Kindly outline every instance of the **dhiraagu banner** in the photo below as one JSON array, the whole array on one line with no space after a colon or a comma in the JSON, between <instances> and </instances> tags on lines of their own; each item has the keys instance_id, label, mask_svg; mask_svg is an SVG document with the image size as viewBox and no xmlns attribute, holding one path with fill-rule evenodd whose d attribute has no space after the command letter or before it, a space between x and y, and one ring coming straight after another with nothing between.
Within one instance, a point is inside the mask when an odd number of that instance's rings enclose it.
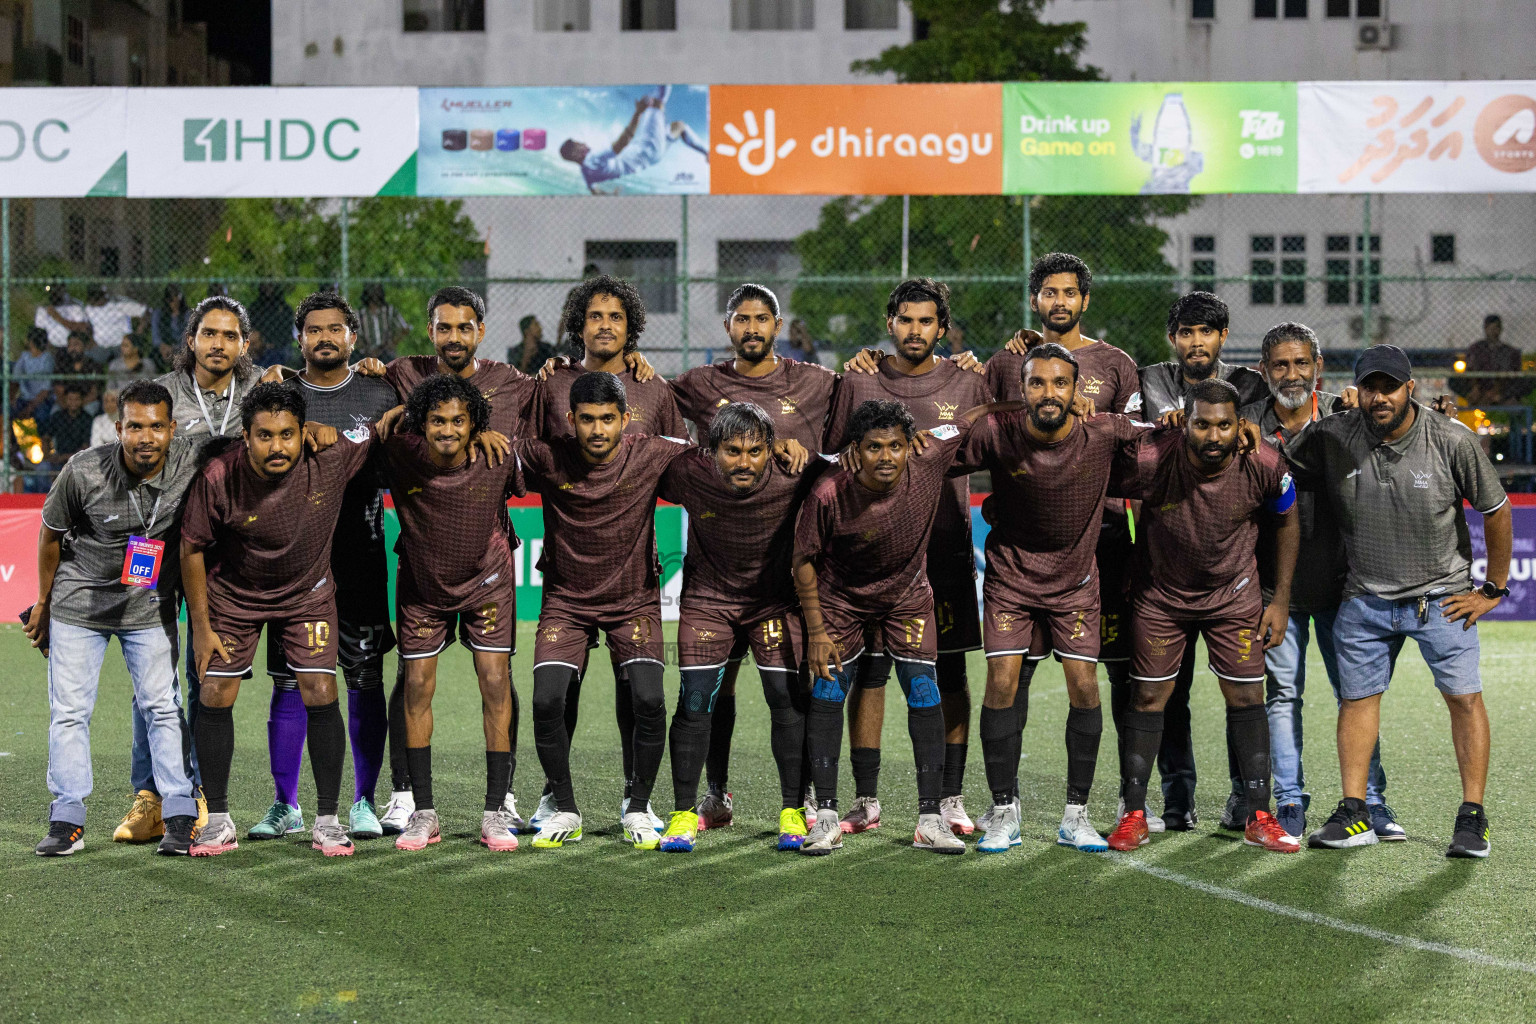
<instances>
[{"instance_id":1,"label":"dhiraagu banner","mask_svg":"<svg viewBox=\"0 0 1536 1024\"><path fill-rule=\"evenodd\" d=\"M1004 193L1009 194L1085 194L1288 193L1297 190L1297 93L1295 83L1095 83L1014 83L1003 86L1003 122Z\"/></svg>"}]
</instances>

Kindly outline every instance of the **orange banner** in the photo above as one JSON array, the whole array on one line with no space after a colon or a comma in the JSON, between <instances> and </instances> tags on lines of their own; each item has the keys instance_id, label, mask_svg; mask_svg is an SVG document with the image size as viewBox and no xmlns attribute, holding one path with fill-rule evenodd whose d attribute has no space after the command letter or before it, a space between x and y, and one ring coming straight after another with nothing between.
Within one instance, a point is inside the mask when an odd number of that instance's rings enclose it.
<instances>
[{"instance_id":1,"label":"orange banner","mask_svg":"<svg viewBox=\"0 0 1536 1024\"><path fill-rule=\"evenodd\" d=\"M1002 87L998 84L791 86L712 86L710 92L711 192L715 194L998 194L1002 187L1002 164L1000 132Z\"/></svg>"}]
</instances>

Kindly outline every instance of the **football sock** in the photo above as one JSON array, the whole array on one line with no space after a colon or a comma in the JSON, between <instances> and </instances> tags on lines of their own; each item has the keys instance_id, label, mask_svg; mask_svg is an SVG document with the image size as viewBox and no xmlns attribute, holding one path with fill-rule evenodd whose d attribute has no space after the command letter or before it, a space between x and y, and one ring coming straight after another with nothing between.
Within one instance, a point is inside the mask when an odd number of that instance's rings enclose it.
<instances>
[{"instance_id":1,"label":"football sock","mask_svg":"<svg viewBox=\"0 0 1536 1024\"><path fill-rule=\"evenodd\" d=\"M1086 804L1093 781L1102 732L1102 707L1084 708L1070 706L1066 723L1067 777L1067 802L1073 804Z\"/></svg>"},{"instance_id":2,"label":"football sock","mask_svg":"<svg viewBox=\"0 0 1536 1024\"><path fill-rule=\"evenodd\" d=\"M486 789L484 811L497 811L502 809L511 782L512 770L512 753L507 751L486 751Z\"/></svg>"},{"instance_id":3,"label":"football sock","mask_svg":"<svg viewBox=\"0 0 1536 1024\"><path fill-rule=\"evenodd\" d=\"M944 766L944 727L942 710L936 705L925 707L908 707L908 729L913 748L917 779L919 814L938 814L941 797Z\"/></svg>"},{"instance_id":4,"label":"football sock","mask_svg":"<svg viewBox=\"0 0 1536 1024\"><path fill-rule=\"evenodd\" d=\"M1016 725L1016 714L1014 706L996 709L982 705L979 718L979 728L985 771L994 806L1009 804L1013 796L1022 736Z\"/></svg>"},{"instance_id":5,"label":"football sock","mask_svg":"<svg viewBox=\"0 0 1536 1024\"><path fill-rule=\"evenodd\" d=\"M797 681L793 670L759 667L765 701L770 711L770 745L780 779L782 807L797 807L802 804L804 786L807 776L802 769L805 752L805 696L803 692L795 692L791 689Z\"/></svg>"},{"instance_id":6,"label":"football sock","mask_svg":"<svg viewBox=\"0 0 1536 1024\"><path fill-rule=\"evenodd\" d=\"M544 773L559 810L563 812L577 812L569 768L568 693L577 681L577 673L564 665L548 664L535 667L532 706L535 747Z\"/></svg>"},{"instance_id":7,"label":"football sock","mask_svg":"<svg viewBox=\"0 0 1536 1024\"><path fill-rule=\"evenodd\" d=\"M1127 813L1144 809L1149 780L1161 744L1164 716L1162 712L1127 710L1125 717L1126 729L1125 748L1126 752L1122 768L1123 782L1122 789Z\"/></svg>"},{"instance_id":8,"label":"football sock","mask_svg":"<svg viewBox=\"0 0 1536 1024\"><path fill-rule=\"evenodd\" d=\"M852 747L850 751L850 758L855 785L856 796L873 798L877 797L878 787L878 780L881 764L881 748Z\"/></svg>"},{"instance_id":9,"label":"football sock","mask_svg":"<svg viewBox=\"0 0 1536 1024\"><path fill-rule=\"evenodd\" d=\"M728 788L729 761L737 711L735 693L721 693L717 697L714 704L706 766L709 790L716 793L725 793Z\"/></svg>"},{"instance_id":10,"label":"football sock","mask_svg":"<svg viewBox=\"0 0 1536 1024\"><path fill-rule=\"evenodd\" d=\"M308 707L308 739L311 765L317 792L316 815L337 815L346 750L346 730L338 701L332 700L329 704Z\"/></svg>"},{"instance_id":11,"label":"football sock","mask_svg":"<svg viewBox=\"0 0 1536 1024\"><path fill-rule=\"evenodd\" d=\"M288 689L278 686L275 681L269 709L268 730L269 758L274 784L276 802L292 806L298 806L298 781L301 770L307 727L307 716L301 695L297 688Z\"/></svg>"},{"instance_id":12,"label":"football sock","mask_svg":"<svg viewBox=\"0 0 1536 1024\"><path fill-rule=\"evenodd\" d=\"M810 755L811 772L819 808L837 809L838 772L843 733L843 701L812 697L805 720L805 726Z\"/></svg>"},{"instance_id":13,"label":"football sock","mask_svg":"<svg viewBox=\"0 0 1536 1024\"><path fill-rule=\"evenodd\" d=\"M228 813L228 787L234 743L234 730L231 707L217 707L205 704L200 707L194 728L196 746L204 793L210 813Z\"/></svg>"},{"instance_id":14,"label":"football sock","mask_svg":"<svg viewBox=\"0 0 1536 1024\"><path fill-rule=\"evenodd\" d=\"M635 765L634 741L636 722L632 681L628 674L634 666L628 666L621 670L618 666L614 666L615 682L615 716L621 743L621 754L624 777L628 783L634 779ZM663 731L665 728L664 707L662 711ZM626 788L625 796L632 796L630 788Z\"/></svg>"},{"instance_id":15,"label":"football sock","mask_svg":"<svg viewBox=\"0 0 1536 1024\"><path fill-rule=\"evenodd\" d=\"M649 801L665 750L667 738L667 723L664 702L663 665L649 661L635 661L626 667L634 721L631 783L629 794L632 810L643 810Z\"/></svg>"},{"instance_id":16,"label":"football sock","mask_svg":"<svg viewBox=\"0 0 1536 1024\"><path fill-rule=\"evenodd\" d=\"M407 741L404 702L404 658L397 658L397 670L395 682L389 693L387 704L388 728L388 744L392 791L403 792L412 790L408 761L406 757Z\"/></svg>"},{"instance_id":17,"label":"football sock","mask_svg":"<svg viewBox=\"0 0 1536 1024\"><path fill-rule=\"evenodd\" d=\"M944 763L942 779L942 797L960 796L963 792L963 780L968 752L968 743L946 743L944 750Z\"/></svg>"},{"instance_id":18,"label":"football sock","mask_svg":"<svg viewBox=\"0 0 1536 1024\"><path fill-rule=\"evenodd\" d=\"M565 702L564 721L568 739L573 739L577 724L580 693L583 685L588 665L584 662L583 666L575 676L569 687Z\"/></svg>"},{"instance_id":19,"label":"football sock","mask_svg":"<svg viewBox=\"0 0 1536 1024\"><path fill-rule=\"evenodd\" d=\"M373 665L371 676L367 667L361 672L358 687L348 687L348 732L351 745L354 774L354 802L363 799L374 800L377 781L381 771L388 728L386 703L380 674L382 665Z\"/></svg>"},{"instance_id":20,"label":"football sock","mask_svg":"<svg viewBox=\"0 0 1536 1024\"><path fill-rule=\"evenodd\" d=\"M674 796L674 810L685 811L695 808L697 802L700 771L710 744L711 714L706 711L691 711L683 707L682 700L672 720L669 737Z\"/></svg>"},{"instance_id":21,"label":"football sock","mask_svg":"<svg viewBox=\"0 0 1536 1024\"><path fill-rule=\"evenodd\" d=\"M1117 661L1104 663L1110 686L1110 693L1112 720L1117 733L1117 750L1122 760L1124 755L1124 715L1130 706L1136 688L1129 675L1130 661Z\"/></svg>"},{"instance_id":22,"label":"football sock","mask_svg":"<svg viewBox=\"0 0 1536 1024\"><path fill-rule=\"evenodd\" d=\"M955 727L962 726L968 729L972 712L972 705L968 687L965 652L940 653L937 658L937 677L945 719L946 735ZM963 794L963 783L968 743L951 744L946 742L942 794L945 798Z\"/></svg>"},{"instance_id":23,"label":"football sock","mask_svg":"<svg viewBox=\"0 0 1536 1024\"><path fill-rule=\"evenodd\" d=\"M418 810L435 809L433 791L431 748L430 744L419 748L407 748L405 752L410 772L415 806Z\"/></svg>"},{"instance_id":24,"label":"football sock","mask_svg":"<svg viewBox=\"0 0 1536 1024\"><path fill-rule=\"evenodd\" d=\"M1022 734L1027 725L1029 706L1029 687L1040 662L1025 658L1020 670L1018 687L1016 691L1013 706L1016 719L1015 727L1019 734L1013 748L1013 797L1018 798L1020 793L1017 773L1022 751Z\"/></svg>"},{"instance_id":25,"label":"football sock","mask_svg":"<svg viewBox=\"0 0 1536 1024\"><path fill-rule=\"evenodd\" d=\"M1270 811L1271 788L1270 783L1270 747L1267 712L1263 703L1239 707L1228 707L1226 713L1228 743L1235 751L1247 799L1247 815L1250 820L1258 811Z\"/></svg>"}]
</instances>

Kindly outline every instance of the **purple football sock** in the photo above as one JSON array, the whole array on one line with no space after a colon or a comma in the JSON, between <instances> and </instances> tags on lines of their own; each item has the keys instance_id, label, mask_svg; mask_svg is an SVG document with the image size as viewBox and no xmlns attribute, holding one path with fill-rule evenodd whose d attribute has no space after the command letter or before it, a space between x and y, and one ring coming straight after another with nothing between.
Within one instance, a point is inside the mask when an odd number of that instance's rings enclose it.
<instances>
[{"instance_id":1,"label":"purple football sock","mask_svg":"<svg viewBox=\"0 0 1536 1024\"><path fill-rule=\"evenodd\" d=\"M348 727L354 767L354 801L363 799L374 800L376 783L382 767L388 728L385 695L381 685L348 690Z\"/></svg>"},{"instance_id":2,"label":"purple football sock","mask_svg":"<svg viewBox=\"0 0 1536 1024\"><path fill-rule=\"evenodd\" d=\"M270 764L275 788L275 802L298 807L298 785L308 724L308 716L300 693L297 689L287 690L274 687L269 711L268 730Z\"/></svg>"}]
</instances>

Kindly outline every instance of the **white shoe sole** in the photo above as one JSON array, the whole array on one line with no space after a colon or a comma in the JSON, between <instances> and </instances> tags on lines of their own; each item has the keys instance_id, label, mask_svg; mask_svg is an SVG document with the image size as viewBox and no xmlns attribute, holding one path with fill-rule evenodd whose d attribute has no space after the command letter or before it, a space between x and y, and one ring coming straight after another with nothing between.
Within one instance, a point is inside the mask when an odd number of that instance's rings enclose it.
<instances>
[{"instance_id":1,"label":"white shoe sole","mask_svg":"<svg viewBox=\"0 0 1536 1024\"><path fill-rule=\"evenodd\" d=\"M1022 838L1018 836L1009 837L1008 843L1003 847L983 845L979 843L976 848L978 853L989 854L998 854L1005 853L1015 847L1022 845Z\"/></svg>"},{"instance_id":2,"label":"white shoe sole","mask_svg":"<svg viewBox=\"0 0 1536 1024\"><path fill-rule=\"evenodd\" d=\"M1378 844L1379 839L1373 830L1368 829L1358 835L1348 837L1342 840L1330 841L1318 840L1315 845L1310 836L1307 840L1307 845L1312 848L1345 849Z\"/></svg>"},{"instance_id":3,"label":"white shoe sole","mask_svg":"<svg viewBox=\"0 0 1536 1024\"><path fill-rule=\"evenodd\" d=\"M1057 844L1085 852L1106 852L1108 848L1107 842L1101 837L1097 837L1096 841L1086 844L1079 843L1064 831L1058 830Z\"/></svg>"}]
</instances>

